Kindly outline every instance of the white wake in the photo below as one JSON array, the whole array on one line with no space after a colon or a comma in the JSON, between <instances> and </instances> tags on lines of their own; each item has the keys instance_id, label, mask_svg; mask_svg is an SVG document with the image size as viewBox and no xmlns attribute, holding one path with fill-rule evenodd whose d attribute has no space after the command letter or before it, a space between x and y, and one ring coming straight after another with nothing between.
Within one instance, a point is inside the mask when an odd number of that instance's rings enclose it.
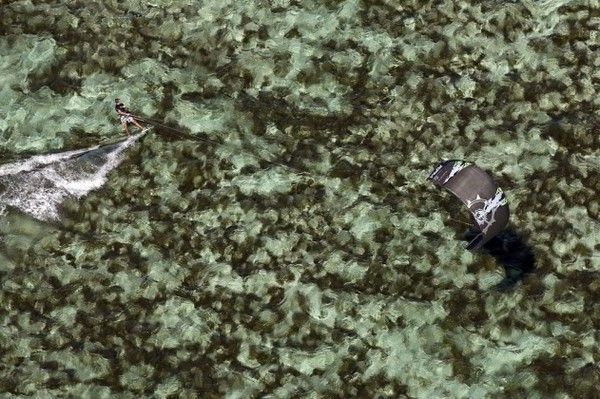
<instances>
[{"instance_id":1,"label":"white wake","mask_svg":"<svg viewBox=\"0 0 600 399\"><path fill-rule=\"evenodd\" d=\"M99 188L106 183L108 173L121 163L123 151L135 143L146 132L142 132L117 143L101 146L95 146L80 150L70 151L54 154L35 156L21 161L0 165L0 215L4 214L8 206L13 207L40 220L47 221L55 221L59 219L60 207L65 200L84 196L91 191Z\"/></svg>"}]
</instances>

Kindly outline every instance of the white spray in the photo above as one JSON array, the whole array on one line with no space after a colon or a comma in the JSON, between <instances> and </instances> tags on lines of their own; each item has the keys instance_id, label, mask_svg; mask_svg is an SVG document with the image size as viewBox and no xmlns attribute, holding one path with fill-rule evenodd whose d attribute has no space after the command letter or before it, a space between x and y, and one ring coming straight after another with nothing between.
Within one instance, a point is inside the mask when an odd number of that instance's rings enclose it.
<instances>
[{"instance_id":1,"label":"white spray","mask_svg":"<svg viewBox=\"0 0 600 399\"><path fill-rule=\"evenodd\" d=\"M102 147L94 146L85 149L54 154L35 156L28 159L0 166L0 216L5 212L7 206L11 206L40 220L47 221L54 221L59 219L59 213L60 205L67 199L81 197L105 184L108 173L119 165L122 160L121 153L136 142L145 132L142 132L118 143Z\"/></svg>"}]
</instances>

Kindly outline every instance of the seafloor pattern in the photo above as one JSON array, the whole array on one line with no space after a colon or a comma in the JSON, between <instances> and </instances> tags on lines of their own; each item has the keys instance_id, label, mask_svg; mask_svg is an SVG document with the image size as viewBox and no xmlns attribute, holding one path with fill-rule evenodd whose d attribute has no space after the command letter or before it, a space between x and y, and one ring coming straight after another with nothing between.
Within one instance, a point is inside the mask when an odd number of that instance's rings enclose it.
<instances>
[{"instance_id":1,"label":"seafloor pattern","mask_svg":"<svg viewBox=\"0 0 600 399\"><path fill-rule=\"evenodd\" d=\"M29 155L81 148L121 133L111 105L117 95L138 112L188 134L158 127L128 151L126 161L109 175L106 186L83 199L68 202L58 223L44 223L9 208L0 219L0 391L2 397L141 398L361 397L376 398L597 398L600 384L598 333L600 326L599 145L600 11L598 0L494 1L288 0L4 1L0 5L0 155L5 162ZM465 252L459 239L461 208L425 179L435 162L447 158L468 159L493 172L510 199L512 226L525 236L537 256L537 272L505 295L488 289L502 279L502 271L489 256Z\"/></svg>"}]
</instances>

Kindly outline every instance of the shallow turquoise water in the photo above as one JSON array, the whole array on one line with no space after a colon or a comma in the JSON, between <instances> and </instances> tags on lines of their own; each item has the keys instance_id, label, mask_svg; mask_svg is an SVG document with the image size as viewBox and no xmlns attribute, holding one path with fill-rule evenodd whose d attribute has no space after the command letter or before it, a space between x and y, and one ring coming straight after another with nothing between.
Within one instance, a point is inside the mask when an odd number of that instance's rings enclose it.
<instances>
[{"instance_id":1,"label":"shallow turquoise water","mask_svg":"<svg viewBox=\"0 0 600 399\"><path fill-rule=\"evenodd\" d=\"M421 398L592 397L600 380L597 339L598 321L598 149L597 2L559 1L466 3L281 1L260 3L171 1L106 3L11 1L3 5L0 26L0 167L32 165L30 157L86 149L122 135L112 107L117 96L156 128L140 139L79 158L46 163L26 172L0 175L0 338L5 367L0 370L0 391L8 397L402 397ZM456 203L425 180L434 164L444 158L467 158L492 172L509 197L513 226L527 238L538 258L538 271L506 295L489 291L503 273L489 256L466 252L458 238L468 217Z\"/></svg>"}]
</instances>

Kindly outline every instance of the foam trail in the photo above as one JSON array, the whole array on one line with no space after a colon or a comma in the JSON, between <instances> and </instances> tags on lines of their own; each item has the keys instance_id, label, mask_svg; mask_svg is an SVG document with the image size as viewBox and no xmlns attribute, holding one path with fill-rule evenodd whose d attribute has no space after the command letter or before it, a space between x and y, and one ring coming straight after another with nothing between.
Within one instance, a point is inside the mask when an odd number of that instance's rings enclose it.
<instances>
[{"instance_id":1,"label":"foam trail","mask_svg":"<svg viewBox=\"0 0 600 399\"><path fill-rule=\"evenodd\" d=\"M47 221L54 221L59 219L59 207L66 199L79 198L94 190L99 188L106 183L108 173L121 163L123 152L146 133L143 132L132 136L123 141L103 146L94 146L85 149L54 154L35 156L26 160L0 166L0 215L5 212L7 206L13 207L40 220Z\"/></svg>"},{"instance_id":2,"label":"foam trail","mask_svg":"<svg viewBox=\"0 0 600 399\"><path fill-rule=\"evenodd\" d=\"M57 162L67 160L85 153L99 148L99 146L94 146L86 149L70 151L54 154L42 155L34 156L26 160L0 165L0 176L10 175L29 171Z\"/></svg>"}]
</instances>

